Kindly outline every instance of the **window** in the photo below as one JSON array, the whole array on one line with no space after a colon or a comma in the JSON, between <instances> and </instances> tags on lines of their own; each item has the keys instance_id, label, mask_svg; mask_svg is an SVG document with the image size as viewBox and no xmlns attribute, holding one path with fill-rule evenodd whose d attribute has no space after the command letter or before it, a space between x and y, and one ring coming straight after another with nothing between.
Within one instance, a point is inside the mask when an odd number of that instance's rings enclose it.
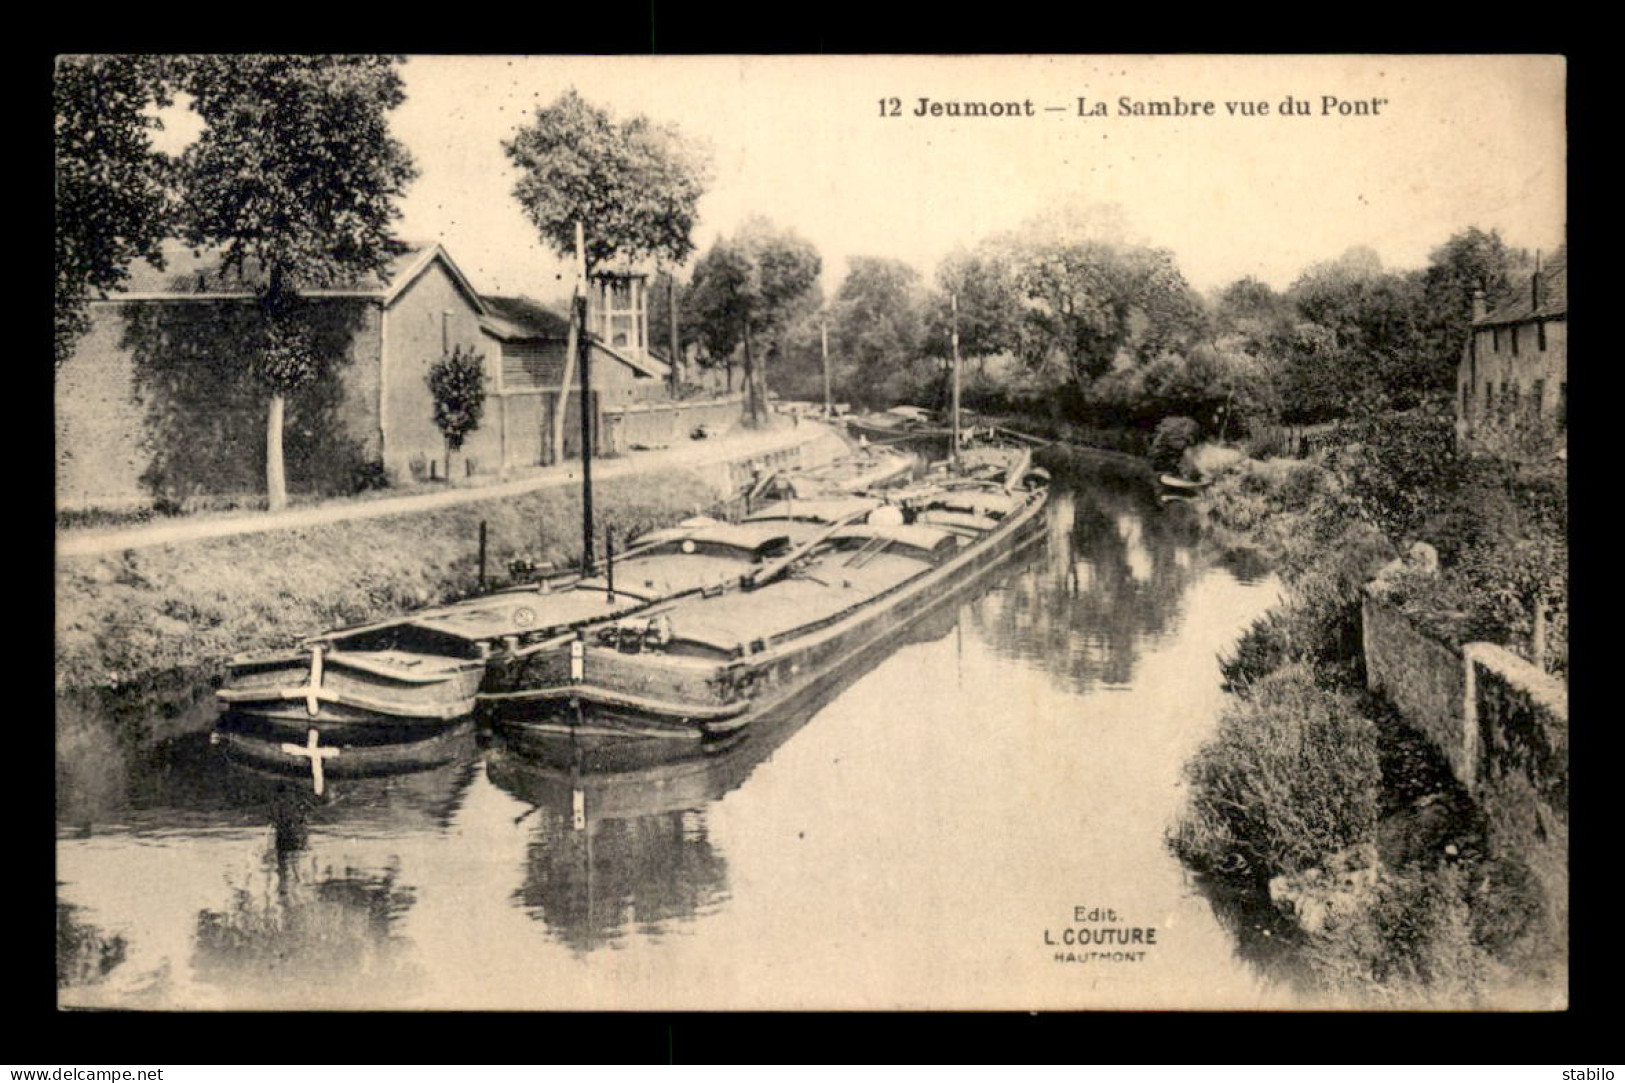
<instances>
[{"instance_id":1,"label":"window","mask_svg":"<svg viewBox=\"0 0 1625 1083\"><path fill-rule=\"evenodd\" d=\"M1520 328L1515 325L1509 328L1510 347L1512 356L1517 357L1519 354L1519 334Z\"/></svg>"},{"instance_id":2,"label":"window","mask_svg":"<svg viewBox=\"0 0 1625 1083\"><path fill-rule=\"evenodd\" d=\"M1540 321L1536 323L1537 333L1538 350L1544 352L1547 348L1547 341L1546 326L1544 321Z\"/></svg>"},{"instance_id":3,"label":"window","mask_svg":"<svg viewBox=\"0 0 1625 1083\"><path fill-rule=\"evenodd\" d=\"M1484 387L1485 405L1484 410L1485 416L1493 416L1496 404L1494 384L1486 379Z\"/></svg>"},{"instance_id":4,"label":"window","mask_svg":"<svg viewBox=\"0 0 1625 1083\"><path fill-rule=\"evenodd\" d=\"M1544 379L1536 379L1532 385L1532 397L1531 408L1534 418L1538 420L1542 416L1544 401Z\"/></svg>"},{"instance_id":5,"label":"window","mask_svg":"<svg viewBox=\"0 0 1625 1083\"><path fill-rule=\"evenodd\" d=\"M1507 382L1503 380L1500 385L1499 393L1500 405L1500 411L1499 416L1504 418L1510 416L1511 408L1513 404L1513 400L1509 393L1509 386Z\"/></svg>"},{"instance_id":6,"label":"window","mask_svg":"<svg viewBox=\"0 0 1625 1083\"><path fill-rule=\"evenodd\" d=\"M1492 330L1492 349L1494 353L1499 353L1501 349L1500 328L1497 327Z\"/></svg>"}]
</instances>

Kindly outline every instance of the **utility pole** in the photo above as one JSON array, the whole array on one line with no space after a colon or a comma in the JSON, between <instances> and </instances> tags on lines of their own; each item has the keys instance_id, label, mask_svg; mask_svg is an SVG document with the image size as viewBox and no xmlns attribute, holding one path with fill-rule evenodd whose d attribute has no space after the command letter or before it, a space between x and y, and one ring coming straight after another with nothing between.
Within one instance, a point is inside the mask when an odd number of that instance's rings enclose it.
<instances>
[{"instance_id":1,"label":"utility pole","mask_svg":"<svg viewBox=\"0 0 1625 1083\"><path fill-rule=\"evenodd\" d=\"M678 397L680 388L679 362L680 338L678 327L678 309L676 295L676 281L674 273L668 271L668 310L671 396L675 399Z\"/></svg>"},{"instance_id":2,"label":"utility pole","mask_svg":"<svg viewBox=\"0 0 1625 1083\"><path fill-rule=\"evenodd\" d=\"M583 521L583 573L588 572L592 568L594 547L592 486L592 465L596 411L591 389L591 337L586 325L588 304L585 294L577 298L577 316L581 326L578 342L581 383L578 409L581 421L582 487Z\"/></svg>"},{"instance_id":3,"label":"utility pole","mask_svg":"<svg viewBox=\"0 0 1625 1083\"><path fill-rule=\"evenodd\" d=\"M556 412L553 418L552 461L558 464L564 460L564 436L570 388L574 378L576 360L581 339L587 334L585 318L577 320L575 310L578 300L584 300L587 288L585 264L584 232L582 223L578 220L575 224L575 250L576 272L572 295L572 318L569 322L563 377L556 403Z\"/></svg>"},{"instance_id":4,"label":"utility pole","mask_svg":"<svg viewBox=\"0 0 1625 1083\"><path fill-rule=\"evenodd\" d=\"M828 349L827 316L821 317L821 346L824 394L824 416L827 421L833 418L831 370Z\"/></svg>"},{"instance_id":5,"label":"utility pole","mask_svg":"<svg viewBox=\"0 0 1625 1083\"><path fill-rule=\"evenodd\" d=\"M951 319L952 373L951 411L952 413L950 462L957 465L959 458L960 432L960 372L959 339L957 325L957 293L950 293Z\"/></svg>"}]
</instances>

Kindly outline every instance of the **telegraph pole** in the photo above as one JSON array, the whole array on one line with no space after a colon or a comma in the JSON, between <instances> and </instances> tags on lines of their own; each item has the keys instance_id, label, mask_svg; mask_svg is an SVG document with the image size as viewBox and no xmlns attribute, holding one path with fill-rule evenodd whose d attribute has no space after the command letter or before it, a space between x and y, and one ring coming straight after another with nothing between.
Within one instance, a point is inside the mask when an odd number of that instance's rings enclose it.
<instances>
[{"instance_id":1,"label":"telegraph pole","mask_svg":"<svg viewBox=\"0 0 1625 1083\"><path fill-rule=\"evenodd\" d=\"M951 319L952 373L951 409L952 413L950 462L957 465L959 458L960 432L960 372L959 339L957 324L957 293L950 293Z\"/></svg>"},{"instance_id":2,"label":"telegraph pole","mask_svg":"<svg viewBox=\"0 0 1625 1083\"><path fill-rule=\"evenodd\" d=\"M583 529L583 573L590 571L593 561L594 545L592 484L593 432L596 412L591 389L591 339L586 325L588 304L586 296L577 299L577 313L582 329L578 339L579 361L581 376L581 388L578 405L581 423Z\"/></svg>"},{"instance_id":3,"label":"telegraph pole","mask_svg":"<svg viewBox=\"0 0 1625 1083\"><path fill-rule=\"evenodd\" d=\"M827 421L833 417L831 372L828 348L827 323L827 316L821 318L821 346L824 392L824 416Z\"/></svg>"},{"instance_id":4,"label":"telegraph pole","mask_svg":"<svg viewBox=\"0 0 1625 1083\"><path fill-rule=\"evenodd\" d=\"M594 547L591 466L593 450L593 433L594 411L592 407L590 363L591 337L588 325L588 295L583 224L577 220L575 228L577 283L573 298L576 358L580 368L580 389L578 408L581 421L583 535L583 573L589 573L592 566ZM570 367L567 359L564 394L560 398L557 428L561 458L564 415L566 410Z\"/></svg>"}]
</instances>

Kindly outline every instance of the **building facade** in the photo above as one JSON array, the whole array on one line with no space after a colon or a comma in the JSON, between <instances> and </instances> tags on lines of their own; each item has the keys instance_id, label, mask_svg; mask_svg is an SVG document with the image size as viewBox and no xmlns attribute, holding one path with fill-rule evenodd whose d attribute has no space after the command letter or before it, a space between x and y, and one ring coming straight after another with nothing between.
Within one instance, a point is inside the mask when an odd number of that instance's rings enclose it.
<instances>
[{"instance_id":1,"label":"building facade","mask_svg":"<svg viewBox=\"0 0 1625 1083\"><path fill-rule=\"evenodd\" d=\"M386 480L397 483L437 476L444 459L444 439L435 423L427 376L431 364L457 347L484 355L488 397L481 424L467 439L457 459L463 472L488 472L554 461L554 413L563 388L567 320L530 300L481 297L440 245L409 246L375 280L301 291L311 313L319 372L307 386L287 398L283 449L290 491L338 493ZM131 507L247 500L264 491L268 396L251 371L254 345L263 329L252 268L227 272L212 258L172 245L162 271L138 263L123 291L91 305L91 328L55 376L57 506L62 507ZM594 410L665 396L667 368L646 350L647 316L632 304L646 293L640 282L618 287L628 305L606 312L601 298L589 308L589 321L627 338L625 346L593 343ZM579 455L579 414L569 403L564 455ZM601 297L618 289L606 283L596 291ZM577 372L568 397L580 395Z\"/></svg>"},{"instance_id":2,"label":"building facade","mask_svg":"<svg viewBox=\"0 0 1625 1083\"><path fill-rule=\"evenodd\" d=\"M1475 297L1474 320L1458 371L1456 406L1458 439L1464 447L1510 446L1508 440L1538 443L1566 439L1567 407L1566 308L1566 252L1562 250L1542 268L1537 258L1537 267L1513 297L1486 312L1482 293Z\"/></svg>"}]
</instances>

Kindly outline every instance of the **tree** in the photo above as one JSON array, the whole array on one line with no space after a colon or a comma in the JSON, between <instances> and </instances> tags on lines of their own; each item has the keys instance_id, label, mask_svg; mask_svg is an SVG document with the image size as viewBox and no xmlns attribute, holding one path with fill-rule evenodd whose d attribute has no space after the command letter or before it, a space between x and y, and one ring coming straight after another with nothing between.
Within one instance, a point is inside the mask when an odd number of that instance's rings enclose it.
<instances>
[{"instance_id":1,"label":"tree","mask_svg":"<svg viewBox=\"0 0 1625 1083\"><path fill-rule=\"evenodd\" d=\"M444 437L446 446L445 477L450 480L452 454L461 448L467 436L478 428L485 404L485 374L482 355L470 349L466 353L459 344L450 354L444 355L430 367L426 378L434 401L434 420Z\"/></svg>"},{"instance_id":2,"label":"tree","mask_svg":"<svg viewBox=\"0 0 1625 1083\"><path fill-rule=\"evenodd\" d=\"M926 304L924 349L934 356L947 357L951 355L951 332L957 326L960 350L963 357L981 360L994 355L1015 351L1019 343L1017 321L1023 307L1010 257L993 244L985 244L972 251L955 253L945 258L936 270L937 287ZM957 315L955 319L950 296L957 300Z\"/></svg>"},{"instance_id":3,"label":"tree","mask_svg":"<svg viewBox=\"0 0 1625 1083\"><path fill-rule=\"evenodd\" d=\"M172 63L156 56L63 57L57 63L53 93L55 113L55 363L60 367L90 323L85 309L93 294L100 296L128 279L128 266L138 258L163 267L160 244L167 231L173 202L169 187L171 163L167 156L153 149L150 134L163 126L151 109L171 104Z\"/></svg>"},{"instance_id":4,"label":"tree","mask_svg":"<svg viewBox=\"0 0 1625 1083\"><path fill-rule=\"evenodd\" d=\"M1497 230L1486 233L1473 227L1457 233L1431 252L1428 266L1422 274L1420 284L1424 308L1420 332L1428 360L1428 382L1430 390L1448 390L1453 383L1463 346L1469 336L1475 293L1482 290L1487 311L1510 299L1532 268L1524 254L1506 246Z\"/></svg>"},{"instance_id":5,"label":"tree","mask_svg":"<svg viewBox=\"0 0 1625 1083\"><path fill-rule=\"evenodd\" d=\"M699 336L713 356L730 355L736 347L743 346L748 417L751 425L759 425L765 415L766 382L756 350L770 350L798 305L806 303L816 287L822 260L814 247L791 231L778 229L760 217L749 219L732 238L720 239L697 264L691 286Z\"/></svg>"},{"instance_id":6,"label":"tree","mask_svg":"<svg viewBox=\"0 0 1625 1083\"><path fill-rule=\"evenodd\" d=\"M1080 394L1122 360L1139 363L1188 338L1203 319L1200 304L1166 250L1113 244L1101 241L1038 244L1022 253L1015 277L1027 303L1020 327L1020 352L1035 367L1057 357Z\"/></svg>"},{"instance_id":7,"label":"tree","mask_svg":"<svg viewBox=\"0 0 1625 1083\"><path fill-rule=\"evenodd\" d=\"M1329 338L1315 339L1316 349L1298 359L1331 368L1313 380L1325 390L1331 403L1344 402L1358 395L1376 395L1395 408L1413 407L1432 385L1421 330L1423 303L1418 277L1384 272L1377 254L1367 247L1350 248L1340 258L1311 266L1287 290L1302 319L1324 330Z\"/></svg>"},{"instance_id":8,"label":"tree","mask_svg":"<svg viewBox=\"0 0 1625 1083\"><path fill-rule=\"evenodd\" d=\"M521 173L513 193L547 244L561 257L573 255L575 225L583 225L587 272L616 259L636 261L653 257L681 265L693 251L692 234L699 199L709 181L709 169L703 153L673 126L658 125L642 116L617 124L606 111L587 102L572 88L550 105L537 110L529 126L520 130L502 148Z\"/></svg>"},{"instance_id":9,"label":"tree","mask_svg":"<svg viewBox=\"0 0 1625 1083\"><path fill-rule=\"evenodd\" d=\"M863 397L853 395L856 389L876 390L892 374L914 360L920 352L924 328L922 316L924 297L918 273L900 260L861 256L849 259L849 272L836 292L833 331L837 354L841 359L838 384L842 398Z\"/></svg>"},{"instance_id":10,"label":"tree","mask_svg":"<svg viewBox=\"0 0 1625 1083\"><path fill-rule=\"evenodd\" d=\"M266 490L272 511L287 505L281 434L287 396L318 379L331 359L315 348L310 304L301 297L302 290L338 285L381 272L400 247L389 231L399 212L394 203L417 173L406 149L388 135L387 113L404 101L398 56L204 56L189 59L184 85L207 127L179 161L183 195L180 217L183 239L196 246L221 246L223 266L254 282L264 317L264 339L252 353L256 372L268 390Z\"/></svg>"}]
</instances>

